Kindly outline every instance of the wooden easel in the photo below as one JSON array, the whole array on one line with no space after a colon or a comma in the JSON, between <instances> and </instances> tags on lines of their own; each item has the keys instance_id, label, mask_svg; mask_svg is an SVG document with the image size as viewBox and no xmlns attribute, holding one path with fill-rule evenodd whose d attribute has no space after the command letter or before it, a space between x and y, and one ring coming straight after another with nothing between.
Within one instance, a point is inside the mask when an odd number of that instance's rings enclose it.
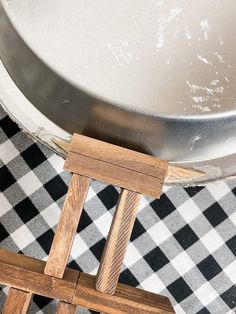
<instances>
[{"instance_id":1,"label":"wooden easel","mask_svg":"<svg viewBox=\"0 0 236 314\"><path fill-rule=\"evenodd\" d=\"M159 198L164 180L168 167L168 163L153 157L76 134L72 138L64 168L72 173L72 177L68 191L47 262L46 262L3 250L0 250L0 283L11 287L4 306L3 313L8 314L26 313L29 307L32 295L37 294L59 300L56 313L70 314L75 313L77 305L104 313L133 313L137 314L166 313L175 313L168 298L118 283L121 268L133 227L141 195L146 194ZM74 238L91 181L91 178L122 187L121 192L105 246L97 275L93 276L70 269L66 267Z\"/></svg>"}]
</instances>

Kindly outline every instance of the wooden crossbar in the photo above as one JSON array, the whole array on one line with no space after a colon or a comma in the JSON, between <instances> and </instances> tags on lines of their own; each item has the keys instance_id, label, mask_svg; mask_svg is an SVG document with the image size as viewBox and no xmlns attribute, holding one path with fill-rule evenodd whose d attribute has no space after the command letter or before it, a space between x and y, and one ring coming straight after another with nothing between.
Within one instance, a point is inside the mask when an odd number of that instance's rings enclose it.
<instances>
[{"instance_id":1,"label":"wooden crossbar","mask_svg":"<svg viewBox=\"0 0 236 314\"><path fill-rule=\"evenodd\" d=\"M138 193L152 196L159 199L168 165L168 162L163 160L124 148L80 135L74 134L70 147L70 149L64 166L65 170L82 175L111 184L134 191Z\"/></svg>"},{"instance_id":2,"label":"wooden crossbar","mask_svg":"<svg viewBox=\"0 0 236 314\"><path fill-rule=\"evenodd\" d=\"M44 274L44 270L46 263L43 261L24 256L20 254L14 253L1 249L0 250L0 282L5 285L8 285L15 288L28 292L33 293L47 297L64 301L70 303L72 299L73 294L75 290L79 274L75 270L67 268L63 277L64 278L58 278L49 276Z\"/></svg>"},{"instance_id":3,"label":"wooden crossbar","mask_svg":"<svg viewBox=\"0 0 236 314\"><path fill-rule=\"evenodd\" d=\"M72 177L53 241L47 262L0 250L0 283L11 286L3 311L4 314L21 313L27 312L33 293L59 300L57 314L75 314L77 305L83 306L96 311L108 313L133 313L137 314L150 313L175 313L168 299L145 291L129 287L118 283L120 272L135 220L141 196L143 194L159 197L161 192L164 179L168 166L167 162L159 159L106 143L75 134L73 137L65 164L65 169L72 172ZM110 184L115 184L122 188L96 277L80 273L66 267L76 231L78 226L90 184L92 179L97 179Z\"/></svg>"}]
</instances>

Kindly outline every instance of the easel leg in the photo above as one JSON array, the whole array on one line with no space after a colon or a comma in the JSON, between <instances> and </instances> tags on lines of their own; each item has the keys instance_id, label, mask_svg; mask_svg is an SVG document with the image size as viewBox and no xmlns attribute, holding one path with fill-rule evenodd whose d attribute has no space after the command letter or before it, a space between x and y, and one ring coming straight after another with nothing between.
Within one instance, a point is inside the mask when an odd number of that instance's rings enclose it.
<instances>
[{"instance_id":1,"label":"easel leg","mask_svg":"<svg viewBox=\"0 0 236 314\"><path fill-rule=\"evenodd\" d=\"M73 174L64 205L54 238L47 263L45 268L44 273L51 276L62 278L66 266L73 242L74 237L76 232L88 191L90 185L91 179L86 177L75 174ZM76 306L63 302L59 302L57 309L57 313L66 314L72 314L76 313Z\"/></svg>"},{"instance_id":2,"label":"easel leg","mask_svg":"<svg viewBox=\"0 0 236 314\"><path fill-rule=\"evenodd\" d=\"M98 271L96 283L96 289L101 292L112 294L116 293L115 292L119 277L121 268L126 251L128 245L135 220L137 210L141 196L141 195L135 192L124 189L121 193L116 210L108 236Z\"/></svg>"},{"instance_id":3,"label":"easel leg","mask_svg":"<svg viewBox=\"0 0 236 314\"><path fill-rule=\"evenodd\" d=\"M55 235L53 241L44 273L51 276L62 278L66 266L73 242L74 238L80 218L91 180L89 178L75 174L73 174L66 198L59 222L57 226Z\"/></svg>"},{"instance_id":4,"label":"easel leg","mask_svg":"<svg viewBox=\"0 0 236 314\"><path fill-rule=\"evenodd\" d=\"M3 310L3 314L13 314L11 313L18 314L26 314L28 310L32 297L32 293L23 291L15 288L10 288Z\"/></svg>"}]
</instances>

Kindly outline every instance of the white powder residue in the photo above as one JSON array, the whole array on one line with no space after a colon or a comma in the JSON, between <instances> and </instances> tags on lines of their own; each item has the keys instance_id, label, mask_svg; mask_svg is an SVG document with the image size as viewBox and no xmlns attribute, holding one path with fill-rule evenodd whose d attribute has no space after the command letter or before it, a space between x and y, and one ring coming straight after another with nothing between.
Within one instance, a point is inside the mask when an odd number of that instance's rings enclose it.
<instances>
[{"instance_id":1,"label":"white powder residue","mask_svg":"<svg viewBox=\"0 0 236 314\"><path fill-rule=\"evenodd\" d=\"M169 65L172 59L172 57L169 57L166 62L167 64L168 65Z\"/></svg>"},{"instance_id":2,"label":"white powder residue","mask_svg":"<svg viewBox=\"0 0 236 314\"><path fill-rule=\"evenodd\" d=\"M208 86L200 86L196 84L192 84L188 81L186 81L186 83L189 87L190 89L190 93L192 93L191 98L194 103L192 104L192 108L198 110L202 112L208 112L212 111L213 108L221 108L219 95L223 95L224 91L224 87L223 86L219 86L220 80L216 79L210 82Z\"/></svg>"},{"instance_id":3,"label":"white powder residue","mask_svg":"<svg viewBox=\"0 0 236 314\"><path fill-rule=\"evenodd\" d=\"M186 81L187 84L190 88L190 92L194 93L194 94L198 91L202 91L206 92L206 93L211 95L218 94L223 94L224 92L224 88L223 86L212 88L210 88L206 86L205 87L194 84L192 84L188 81Z\"/></svg>"},{"instance_id":4,"label":"white powder residue","mask_svg":"<svg viewBox=\"0 0 236 314\"><path fill-rule=\"evenodd\" d=\"M190 145L190 151L193 151L194 149L195 143L203 138L202 137L201 135L198 135L196 136L192 139L191 138L190 143L191 147Z\"/></svg>"},{"instance_id":5,"label":"white powder residue","mask_svg":"<svg viewBox=\"0 0 236 314\"><path fill-rule=\"evenodd\" d=\"M66 99L65 99L61 101L61 104L66 104L70 103L70 100Z\"/></svg>"},{"instance_id":6,"label":"white powder residue","mask_svg":"<svg viewBox=\"0 0 236 314\"><path fill-rule=\"evenodd\" d=\"M217 79L213 80L210 82L210 85L217 86L215 85L219 84L220 81Z\"/></svg>"},{"instance_id":7,"label":"white powder residue","mask_svg":"<svg viewBox=\"0 0 236 314\"><path fill-rule=\"evenodd\" d=\"M123 65L129 63L133 60L133 56L132 54L128 49L128 40L124 38L120 38L122 39L118 39L113 43L107 43L107 49L110 50L113 56L116 60L121 66L125 66Z\"/></svg>"},{"instance_id":8,"label":"white powder residue","mask_svg":"<svg viewBox=\"0 0 236 314\"><path fill-rule=\"evenodd\" d=\"M5 0L6 6L9 7L10 7L12 3L11 4L11 0Z\"/></svg>"},{"instance_id":9,"label":"white powder residue","mask_svg":"<svg viewBox=\"0 0 236 314\"><path fill-rule=\"evenodd\" d=\"M198 53L197 57L199 60L206 64L212 65L213 64L204 57L199 54Z\"/></svg>"},{"instance_id":10,"label":"white powder residue","mask_svg":"<svg viewBox=\"0 0 236 314\"><path fill-rule=\"evenodd\" d=\"M216 103L211 106L214 108L219 108L217 109L221 108L221 105L219 103ZM218 100L219 102L219 99Z\"/></svg>"},{"instance_id":11,"label":"white powder residue","mask_svg":"<svg viewBox=\"0 0 236 314\"><path fill-rule=\"evenodd\" d=\"M169 23L175 19L180 13L182 10L182 8L181 7L177 7L170 10L169 14L164 15L159 18L158 23L157 42L156 47L158 52L159 48L163 47L165 39L164 38L164 32L166 29Z\"/></svg>"},{"instance_id":12,"label":"white powder residue","mask_svg":"<svg viewBox=\"0 0 236 314\"><path fill-rule=\"evenodd\" d=\"M218 59L220 63L225 63L223 56L216 52L212 53L216 56L217 56Z\"/></svg>"},{"instance_id":13,"label":"white powder residue","mask_svg":"<svg viewBox=\"0 0 236 314\"><path fill-rule=\"evenodd\" d=\"M184 33L185 37L189 40L193 37L192 36L187 26L185 26L185 30Z\"/></svg>"},{"instance_id":14,"label":"white powder residue","mask_svg":"<svg viewBox=\"0 0 236 314\"><path fill-rule=\"evenodd\" d=\"M223 41L221 36L218 36L219 42L222 47L224 45L224 41Z\"/></svg>"},{"instance_id":15,"label":"white powder residue","mask_svg":"<svg viewBox=\"0 0 236 314\"><path fill-rule=\"evenodd\" d=\"M180 32L181 30L181 28L179 25L174 32L173 35L173 36L175 39Z\"/></svg>"},{"instance_id":16,"label":"white powder residue","mask_svg":"<svg viewBox=\"0 0 236 314\"><path fill-rule=\"evenodd\" d=\"M203 33L205 41L206 40L208 40L208 33L210 29L210 28L209 24L207 20L202 20L200 23Z\"/></svg>"},{"instance_id":17,"label":"white powder residue","mask_svg":"<svg viewBox=\"0 0 236 314\"><path fill-rule=\"evenodd\" d=\"M158 6L161 6L163 4L163 0L161 1L162 0L156 2L157 7Z\"/></svg>"},{"instance_id":18,"label":"white powder residue","mask_svg":"<svg viewBox=\"0 0 236 314\"><path fill-rule=\"evenodd\" d=\"M156 46L157 50L163 46L164 42L164 35L161 29L160 31L159 29L158 34L157 38L158 36L158 38Z\"/></svg>"},{"instance_id":19,"label":"white powder residue","mask_svg":"<svg viewBox=\"0 0 236 314\"><path fill-rule=\"evenodd\" d=\"M199 104L195 104L191 107L193 107L193 109L197 109L201 111L202 112L211 112L211 109L207 106L203 106Z\"/></svg>"},{"instance_id":20,"label":"white powder residue","mask_svg":"<svg viewBox=\"0 0 236 314\"><path fill-rule=\"evenodd\" d=\"M192 96L191 98L193 99L195 103L197 103L202 102L200 103L207 101L207 97L201 96Z\"/></svg>"}]
</instances>

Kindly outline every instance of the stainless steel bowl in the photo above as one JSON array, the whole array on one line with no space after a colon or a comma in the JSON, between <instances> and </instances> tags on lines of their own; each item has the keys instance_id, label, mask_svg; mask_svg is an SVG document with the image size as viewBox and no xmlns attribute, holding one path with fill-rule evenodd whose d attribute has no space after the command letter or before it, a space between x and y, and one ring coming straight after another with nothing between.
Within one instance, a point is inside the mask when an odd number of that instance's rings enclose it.
<instances>
[{"instance_id":1,"label":"stainless steel bowl","mask_svg":"<svg viewBox=\"0 0 236 314\"><path fill-rule=\"evenodd\" d=\"M1 59L12 78L34 106L58 125L70 133L78 132L138 150L167 159L173 162L189 163L209 160L236 153L236 52L235 43L236 33L236 4L235 0L183 1L167 0L163 1L99 0L91 1L41 0L0 0L0 53Z\"/></svg>"}]
</instances>

